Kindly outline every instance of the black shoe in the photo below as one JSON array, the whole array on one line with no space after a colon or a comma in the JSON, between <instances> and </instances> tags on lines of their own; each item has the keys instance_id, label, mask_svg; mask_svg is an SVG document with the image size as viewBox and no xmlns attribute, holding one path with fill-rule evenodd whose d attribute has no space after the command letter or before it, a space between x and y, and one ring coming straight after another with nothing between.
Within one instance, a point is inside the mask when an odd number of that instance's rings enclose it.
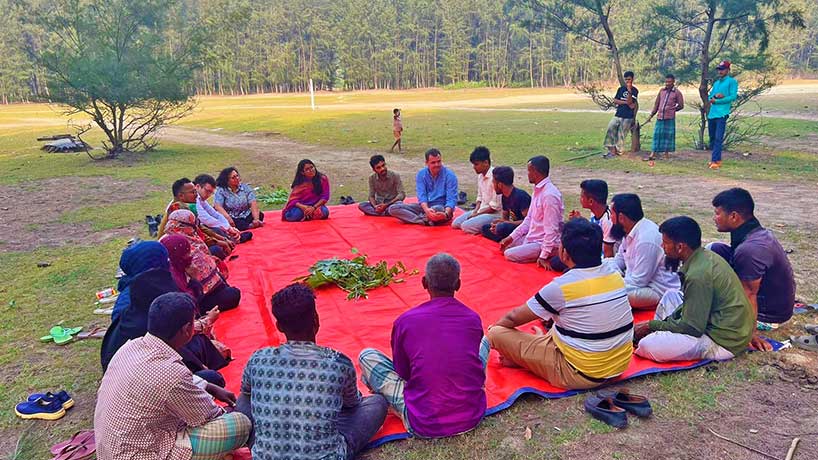
<instances>
[{"instance_id":1,"label":"black shoe","mask_svg":"<svg viewBox=\"0 0 818 460\"><path fill-rule=\"evenodd\" d=\"M623 409L615 405L611 398L601 398L595 395L589 395L584 402L585 409L593 417L609 425L619 428L624 428L628 425L627 418L627 412Z\"/></svg>"},{"instance_id":2,"label":"black shoe","mask_svg":"<svg viewBox=\"0 0 818 460\"><path fill-rule=\"evenodd\" d=\"M611 399L615 405L639 417L649 417L652 413L652 408L647 398L640 395L630 394L628 388L624 388L614 392L600 392L596 394L600 397Z\"/></svg>"},{"instance_id":3,"label":"black shoe","mask_svg":"<svg viewBox=\"0 0 818 460\"><path fill-rule=\"evenodd\" d=\"M155 220L153 216L147 215L145 217L145 222L148 226L149 225Z\"/></svg>"},{"instance_id":4,"label":"black shoe","mask_svg":"<svg viewBox=\"0 0 818 460\"><path fill-rule=\"evenodd\" d=\"M251 240L253 237L253 233L249 231L245 231L240 233L239 244L241 244Z\"/></svg>"},{"instance_id":5,"label":"black shoe","mask_svg":"<svg viewBox=\"0 0 818 460\"><path fill-rule=\"evenodd\" d=\"M467 196L466 192L460 191L457 196L457 205L462 205L466 203L467 201Z\"/></svg>"}]
</instances>

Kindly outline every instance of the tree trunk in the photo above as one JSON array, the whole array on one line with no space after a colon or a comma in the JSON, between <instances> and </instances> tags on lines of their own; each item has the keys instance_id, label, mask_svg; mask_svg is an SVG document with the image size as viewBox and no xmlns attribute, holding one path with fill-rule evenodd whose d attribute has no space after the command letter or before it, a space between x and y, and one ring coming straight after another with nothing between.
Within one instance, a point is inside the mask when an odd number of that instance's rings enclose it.
<instances>
[{"instance_id":1,"label":"tree trunk","mask_svg":"<svg viewBox=\"0 0 818 460\"><path fill-rule=\"evenodd\" d=\"M701 75L699 89L699 95L702 102L700 110L700 120L697 143L696 147L701 150L706 150L708 145L704 140L704 135L707 125L707 113L709 109L708 91L709 69L711 57L710 58L709 49L715 22L716 10L712 8L707 10L708 18L707 27L703 38L701 50Z\"/></svg>"},{"instance_id":2,"label":"tree trunk","mask_svg":"<svg viewBox=\"0 0 818 460\"><path fill-rule=\"evenodd\" d=\"M602 10L601 5L597 4L597 14L599 15L600 21L606 34L610 46L610 50L616 70L620 86L624 86L625 84L619 51L615 41L613 32L609 24L607 15Z\"/></svg>"}]
</instances>

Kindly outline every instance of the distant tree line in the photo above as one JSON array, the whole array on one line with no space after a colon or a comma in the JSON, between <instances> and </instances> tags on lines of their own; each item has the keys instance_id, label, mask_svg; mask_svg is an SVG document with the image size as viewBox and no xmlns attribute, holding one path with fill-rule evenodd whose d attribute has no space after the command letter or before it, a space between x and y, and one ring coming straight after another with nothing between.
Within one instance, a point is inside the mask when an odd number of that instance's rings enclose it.
<instances>
[{"instance_id":1,"label":"distant tree line","mask_svg":"<svg viewBox=\"0 0 818 460\"><path fill-rule=\"evenodd\" d=\"M677 0L555 1L433 0L182 0L173 17L174 23L162 28L171 47L190 31L193 20L196 28L206 28L208 43L194 71L190 91L195 94L220 94L235 95L306 90L311 79L319 90L407 89L443 86L540 87L584 85L618 78L608 45L566 31L543 16L544 6L559 8L582 3L606 5L611 33L615 35L622 66L637 72L637 82L659 82L661 73L695 66L694 43L684 37L696 37L695 23L681 24L681 29L669 31L678 39L664 41L656 36L657 24L668 25L655 16L670 13ZM54 32L32 15L48 11L49 0L0 0L0 103L29 101L49 94L48 74L35 63ZM764 47L766 71L780 76L805 77L818 75L818 3L813 0L766 1L770 18L779 10L799 8L806 26L796 29L770 22L769 45ZM731 41L723 51L724 58L746 55L758 45L746 40ZM567 9L562 19L582 24L584 11ZM723 3L704 0L689 0L691 4Z\"/></svg>"}]
</instances>

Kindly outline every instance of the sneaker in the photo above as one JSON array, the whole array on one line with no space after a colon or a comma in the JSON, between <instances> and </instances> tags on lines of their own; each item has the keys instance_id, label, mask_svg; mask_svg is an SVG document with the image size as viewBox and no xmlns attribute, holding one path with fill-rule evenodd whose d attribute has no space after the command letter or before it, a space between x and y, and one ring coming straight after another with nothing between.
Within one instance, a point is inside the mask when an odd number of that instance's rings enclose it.
<instances>
[{"instance_id":1,"label":"sneaker","mask_svg":"<svg viewBox=\"0 0 818 460\"><path fill-rule=\"evenodd\" d=\"M721 161L716 161L718 162L710 162L709 164L709 168L712 170L719 170L721 165Z\"/></svg>"},{"instance_id":2,"label":"sneaker","mask_svg":"<svg viewBox=\"0 0 818 460\"><path fill-rule=\"evenodd\" d=\"M45 392L47 393L34 393L28 397L28 402L34 402L39 399L42 399L50 401L55 399L59 401L64 409L69 409L74 406L74 401L70 395L65 391L61 391L57 393Z\"/></svg>"},{"instance_id":3,"label":"sneaker","mask_svg":"<svg viewBox=\"0 0 818 460\"><path fill-rule=\"evenodd\" d=\"M61 402L57 398L49 400L41 398L34 401L28 401L17 404L15 408L15 414L19 417L23 419L57 420L63 417L66 413Z\"/></svg>"}]
</instances>

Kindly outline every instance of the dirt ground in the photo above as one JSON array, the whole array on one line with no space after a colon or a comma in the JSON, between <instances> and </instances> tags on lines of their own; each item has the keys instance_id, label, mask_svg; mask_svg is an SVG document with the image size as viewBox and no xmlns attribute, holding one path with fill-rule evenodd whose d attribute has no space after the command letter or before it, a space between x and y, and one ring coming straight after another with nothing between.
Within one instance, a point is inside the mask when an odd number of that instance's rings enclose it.
<instances>
[{"instance_id":1,"label":"dirt ground","mask_svg":"<svg viewBox=\"0 0 818 460\"><path fill-rule=\"evenodd\" d=\"M45 246L60 246L69 244L92 245L115 237L133 233L135 228L129 227L100 232L92 230L91 223L60 223L60 215L86 206L110 204L126 200L140 198L156 188L146 180L136 180L128 181L103 177L64 177L26 182L12 186L0 186L0 252L13 251L26 251Z\"/></svg>"}]
</instances>

